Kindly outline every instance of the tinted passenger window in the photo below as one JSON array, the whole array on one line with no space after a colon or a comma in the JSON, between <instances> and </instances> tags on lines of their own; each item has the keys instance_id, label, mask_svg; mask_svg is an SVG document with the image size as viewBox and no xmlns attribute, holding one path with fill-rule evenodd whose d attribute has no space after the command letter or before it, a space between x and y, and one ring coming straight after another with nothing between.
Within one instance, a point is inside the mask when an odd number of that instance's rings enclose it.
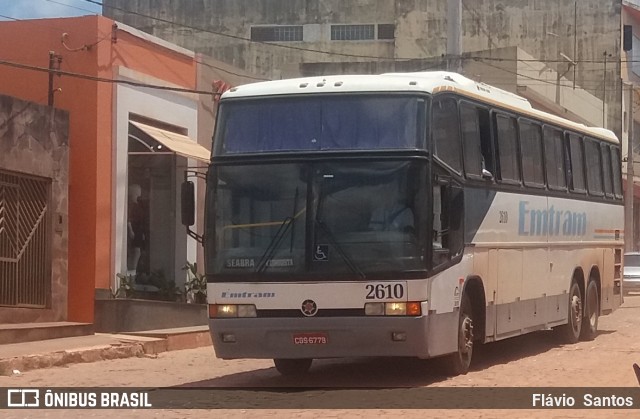
<instances>
[{"instance_id":1,"label":"tinted passenger window","mask_svg":"<svg viewBox=\"0 0 640 419\"><path fill-rule=\"evenodd\" d=\"M601 196L604 194L601 170L602 170L602 166L599 143L591 139L585 139L585 151L587 175L587 184L589 193L596 196Z\"/></svg>"},{"instance_id":2,"label":"tinted passenger window","mask_svg":"<svg viewBox=\"0 0 640 419\"><path fill-rule=\"evenodd\" d=\"M601 144L602 160L602 164L604 179L603 177L604 191L606 196L611 197L613 196L613 181L611 161L611 155L609 146L605 144Z\"/></svg>"},{"instance_id":3,"label":"tinted passenger window","mask_svg":"<svg viewBox=\"0 0 640 419\"><path fill-rule=\"evenodd\" d=\"M504 116L506 115L496 115L497 136L498 156L500 171L500 179L505 181L520 182L518 158L517 135L516 122L515 118Z\"/></svg>"},{"instance_id":4,"label":"tinted passenger window","mask_svg":"<svg viewBox=\"0 0 640 419\"><path fill-rule=\"evenodd\" d=\"M526 185L531 186L544 187L544 181L542 147L542 137L540 125L527 121L521 120L519 124L520 136L520 142L522 153L522 165L524 181Z\"/></svg>"},{"instance_id":5,"label":"tinted passenger window","mask_svg":"<svg viewBox=\"0 0 640 419\"><path fill-rule=\"evenodd\" d=\"M432 124L435 155L454 169L460 173L462 168L461 157L461 145L459 129L460 125L457 107L457 102L452 98L445 98L443 99L435 100L433 106L433 120Z\"/></svg>"},{"instance_id":6,"label":"tinted passenger window","mask_svg":"<svg viewBox=\"0 0 640 419\"><path fill-rule=\"evenodd\" d=\"M620 152L619 148L615 147L611 147L611 162L613 170L613 176L614 192L616 197L622 198L621 175L621 163Z\"/></svg>"},{"instance_id":7,"label":"tinted passenger window","mask_svg":"<svg viewBox=\"0 0 640 419\"><path fill-rule=\"evenodd\" d=\"M582 192L586 191L584 173L584 158L582 144L582 138L574 134L569 134L569 147L571 188L573 191Z\"/></svg>"},{"instance_id":8,"label":"tinted passenger window","mask_svg":"<svg viewBox=\"0 0 640 419\"><path fill-rule=\"evenodd\" d=\"M553 189L566 189L565 166L565 162L563 142L563 135L562 131L548 127L545 127L544 132L544 149L547 180L549 187Z\"/></svg>"},{"instance_id":9,"label":"tinted passenger window","mask_svg":"<svg viewBox=\"0 0 640 419\"><path fill-rule=\"evenodd\" d=\"M462 135L464 146L464 162L467 175L477 176L481 176L482 165L483 163L478 116L476 107L467 103L460 103L460 114Z\"/></svg>"}]
</instances>

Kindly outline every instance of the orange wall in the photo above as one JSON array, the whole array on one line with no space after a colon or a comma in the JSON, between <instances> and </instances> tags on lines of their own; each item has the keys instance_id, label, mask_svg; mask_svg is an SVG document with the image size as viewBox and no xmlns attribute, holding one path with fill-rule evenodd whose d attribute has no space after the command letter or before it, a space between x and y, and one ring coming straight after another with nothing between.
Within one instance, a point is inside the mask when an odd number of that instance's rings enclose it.
<instances>
[{"instance_id":1,"label":"orange wall","mask_svg":"<svg viewBox=\"0 0 640 419\"><path fill-rule=\"evenodd\" d=\"M53 86L62 90L55 94L55 106L70 111L69 143L70 147L69 238L69 296L68 319L72 321L93 322L95 288L108 288L115 274L112 264L112 189L113 185L112 162L113 95L114 84L67 76L55 77ZM72 18L28 20L16 22L0 22L0 56L3 61L48 68L50 50L62 57L61 70L109 79L113 78L115 66L124 66L144 74L190 89L195 89L196 77L196 63L192 58L167 49L119 30L116 34L117 42L112 42L112 20L99 16ZM0 93L43 104L47 103L48 73L0 65ZM67 33L66 46L72 49L92 45L87 49L69 52L61 42L63 33Z\"/></svg>"}]
</instances>

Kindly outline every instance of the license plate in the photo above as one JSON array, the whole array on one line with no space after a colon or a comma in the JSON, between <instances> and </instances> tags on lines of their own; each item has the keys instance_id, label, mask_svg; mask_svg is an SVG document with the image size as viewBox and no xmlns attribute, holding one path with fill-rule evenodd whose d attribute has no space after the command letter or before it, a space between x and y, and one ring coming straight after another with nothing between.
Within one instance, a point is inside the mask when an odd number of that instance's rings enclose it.
<instances>
[{"instance_id":1,"label":"license plate","mask_svg":"<svg viewBox=\"0 0 640 419\"><path fill-rule=\"evenodd\" d=\"M293 343L296 345L320 345L328 343L328 338L327 334L323 333L299 333L293 335Z\"/></svg>"}]
</instances>

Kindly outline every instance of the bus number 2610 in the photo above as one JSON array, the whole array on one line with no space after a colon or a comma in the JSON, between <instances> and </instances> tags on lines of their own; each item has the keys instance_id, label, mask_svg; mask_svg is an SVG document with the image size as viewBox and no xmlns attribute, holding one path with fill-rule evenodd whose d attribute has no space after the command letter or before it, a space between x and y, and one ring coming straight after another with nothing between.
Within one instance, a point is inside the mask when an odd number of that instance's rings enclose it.
<instances>
[{"instance_id":1,"label":"bus number 2610","mask_svg":"<svg viewBox=\"0 0 640 419\"><path fill-rule=\"evenodd\" d=\"M394 284L366 284L366 299L380 300L387 299L400 299L404 297L404 288L403 284L398 283Z\"/></svg>"}]
</instances>

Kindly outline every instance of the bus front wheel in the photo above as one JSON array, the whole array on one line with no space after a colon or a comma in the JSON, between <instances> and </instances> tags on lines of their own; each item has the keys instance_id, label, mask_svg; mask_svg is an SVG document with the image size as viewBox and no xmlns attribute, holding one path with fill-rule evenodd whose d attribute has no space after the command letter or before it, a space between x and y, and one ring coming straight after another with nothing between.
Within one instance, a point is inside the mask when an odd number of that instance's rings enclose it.
<instances>
[{"instance_id":1,"label":"bus front wheel","mask_svg":"<svg viewBox=\"0 0 640 419\"><path fill-rule=\"evenodd\" d=\"M468 295L463 295L460 307L458 327L458 346L456 352L447 356L444 360L447 375L465 375L469 370L473 352L474 337L473 333L474 323L472 306Z\"/></svg>"},{"instance_id":2,"label":"bus front wheel","mask_svg":"<svg viewBox=\"0 0 640 419\"><path fill-rule=\"evenodd\" d=\"M305 374L309 369L312 363L312 359L274 359L274 363L276 368L278 372L284 376L296 376Z\"/></svg>"},{"instance_id":3,"label":"bus front wheel","mask_svg":"<svg viewBox=\"0 0 640 419\"><path fill-rule=\"evenodd\" d=\"M579 286L577 282L573 281L570 288L568 306L568 317L567 324L557 327L556 330L561 341L565 343L575 343L579 341L581 333L583 318L583 302Z\"/></svg>"}]
</instances>

